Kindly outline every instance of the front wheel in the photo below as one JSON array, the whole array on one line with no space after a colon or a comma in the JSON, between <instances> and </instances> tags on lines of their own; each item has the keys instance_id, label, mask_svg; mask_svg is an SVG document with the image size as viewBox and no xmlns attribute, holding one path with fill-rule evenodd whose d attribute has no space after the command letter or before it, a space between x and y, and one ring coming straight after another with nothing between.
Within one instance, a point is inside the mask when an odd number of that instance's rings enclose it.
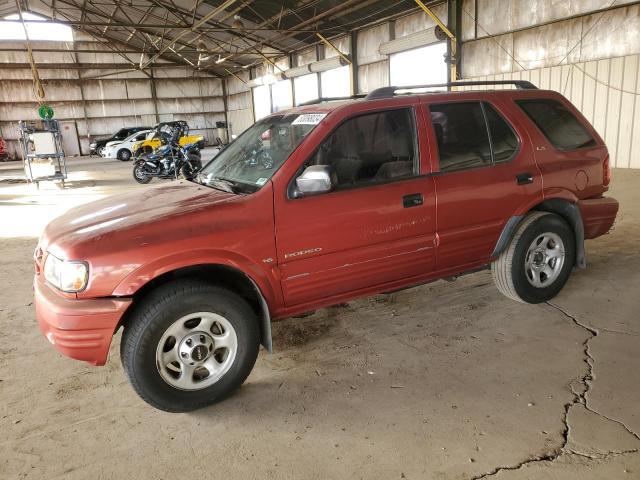
<instances>
[{"instance_id":1,"label":"front wheel","mask_svg":"<svg viewBox=\"0 0 640 480\"><path fill-rule=\"evenodd\" d=\"M106 147L102 146L103 147L99 147L97 150L98 155L102 157L105 157L106 149Z\"/></svg>"},{"instance_id":2,"label":"front wheel","mask_svg":"<svg viewBox=\"0 0 640 480\"><path fill-rule=\"evenodd\" d=\"M185 179L190 180L196 177L197 173L201 170L202 166L201 160L199 156L190 153L188 156L188 161L184 163L182 167L180 172Z\"/></svg>"},{"instance_id":3,"label":"front wheel","mask_svg":"<svg viewBox=\"0 0 640 480\"><path fill-rule=\"evenodd\" d=\"M132 152L127 149L120 149L117 153L117 158L121 161L128 161L130 160L132 155L131 153Z\"/></svg>"},{"instance_id":4,"label":"front wheel","mask_svg":"<svg viewBox=\"0 0 640 480\"><path fill-rule=\"evenodd\" d=\"M495 283L499 291L509 298L525 303L540 303L550 300L558 294L567 281L575 262L575 238L572 230L562 218L554 214L536 211L529 214L518 227L509 245L492 265L492 272Z\"/></svg>"},{"instance_id":5,"label":"front wheel","mask_svg":"<svg viewBox=\"0 0 640 480\"><path fill-rule=\"evenodd\" d=\"M133 172L133 176L136 181L141 184L148 184L152 180L152 176L147 173L144 161L139 161L134 165Z\"/></svg>"},{"instance_id":6,"label":"front wheel","mask_svg":"<svg viewBox=\"0 0 640 480\"><path fill-rule=\"evenodd\" d=\"M218 401L241 386L251 371L257 358L259 346L259 329L255 313L245 300L231 291L195 280L183 280L163 285L153 292L136 307L124 331L121 346L121 357L126 372L132 385L141 398L154 407L168 412L183 412L192 411Z\"/></svg>"}]
</instances>

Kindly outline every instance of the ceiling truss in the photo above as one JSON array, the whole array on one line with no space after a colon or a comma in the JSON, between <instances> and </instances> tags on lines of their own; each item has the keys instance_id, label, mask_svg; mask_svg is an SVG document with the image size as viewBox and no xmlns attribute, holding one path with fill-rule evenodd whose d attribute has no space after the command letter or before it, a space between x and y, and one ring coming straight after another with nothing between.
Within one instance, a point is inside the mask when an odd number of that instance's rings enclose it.
<instances>
[{"instance_id":1,"label":"ceiling truss","mask_svg":"<svg viewBox=\"0 0 640 480\"><path fill-rule=\"evenodd\" d=\"M268 62L306 47L320 43L322 38L333 38L368 24L416 11L416 3L411 0L259 0L21 0L24 10L46 16L91 36L99 45L84 49L82 43L62 50L74 53L113 53L123 60L116 67L147 72L149 68L164 65L183 65L216 76L227 76L259 63ZM56 51L42 47L34 51ZM443 3L439 0L427 3Z\"/></svg>"}]
</instances>

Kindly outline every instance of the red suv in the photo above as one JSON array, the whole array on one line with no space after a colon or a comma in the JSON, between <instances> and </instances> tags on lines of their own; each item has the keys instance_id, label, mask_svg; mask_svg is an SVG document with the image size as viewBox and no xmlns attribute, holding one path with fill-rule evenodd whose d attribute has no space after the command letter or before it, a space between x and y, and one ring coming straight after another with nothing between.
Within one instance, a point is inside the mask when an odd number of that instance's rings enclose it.
<instances>
[{"instance_id":1,"label":"red suv","mask_svg":"<svg viewBox=\"0 0 640 480\"><path fill-rule=\"evenodd\" d=\"M498 289L513 300L529 303L547 302L561 290L574 267L585 267L584 240L606 234L612 226L619 206L616 200L604 197L610 178L609 157L603 140L576 109L559 93L538 90L528 82L508 82L519 88L513 90L416 93L391 87L375 90L364 99L305 106L274 114L257 122L206 165L194 181L179 181L109 198L71 210L48 225L35 252L35 302L40 329L62 354L97 365L105 364L113 333L122 326L121 359L135 391L152 406L169 411L190 411L214 402L240 386L251 372L261 343L271 352L271 321L373 294L406 288L490 266Z\"/></svg>"}]
</instances>

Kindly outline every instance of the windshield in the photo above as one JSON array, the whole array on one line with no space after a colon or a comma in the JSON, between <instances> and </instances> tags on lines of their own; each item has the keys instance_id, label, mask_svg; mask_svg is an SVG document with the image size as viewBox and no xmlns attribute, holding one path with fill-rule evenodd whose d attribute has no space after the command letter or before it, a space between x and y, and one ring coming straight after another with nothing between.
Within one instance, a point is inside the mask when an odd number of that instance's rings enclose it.
<instances>
[{"instance_id":1,"label":"windshield","mask_svg":"<svg viewBox=\"0 0 640 480\"><path fill-rule=\"evenodd\" d=\"M256 123L223 150L208 164L204 167L199 176L198 181L205 185L219 187L222 182L234 190L244 193L252 193L268 182L275 173L308 134L325 115L321 114L297 114L292 114L268 117Z\"/></svg>"}]
</instances>

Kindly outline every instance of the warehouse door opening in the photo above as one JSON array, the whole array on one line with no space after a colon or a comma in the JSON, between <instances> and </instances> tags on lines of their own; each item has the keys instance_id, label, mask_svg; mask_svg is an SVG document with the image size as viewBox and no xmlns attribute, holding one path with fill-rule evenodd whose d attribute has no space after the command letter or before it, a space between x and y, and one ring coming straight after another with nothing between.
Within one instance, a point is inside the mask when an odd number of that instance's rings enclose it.
<instances>
[{"instance_id":1,"label":"warehouse door opening","mask_svg":"<svg viewBox=\"0 0 640 480\"><path fill-rule=\"evenodd\" d=\"M447 82L447 65L444 60L447 52L447 44L444 42L401 52L390 55L390 84L396 86L422 85L429 84L438 84Z\"/></svg>"}]
</instances>

